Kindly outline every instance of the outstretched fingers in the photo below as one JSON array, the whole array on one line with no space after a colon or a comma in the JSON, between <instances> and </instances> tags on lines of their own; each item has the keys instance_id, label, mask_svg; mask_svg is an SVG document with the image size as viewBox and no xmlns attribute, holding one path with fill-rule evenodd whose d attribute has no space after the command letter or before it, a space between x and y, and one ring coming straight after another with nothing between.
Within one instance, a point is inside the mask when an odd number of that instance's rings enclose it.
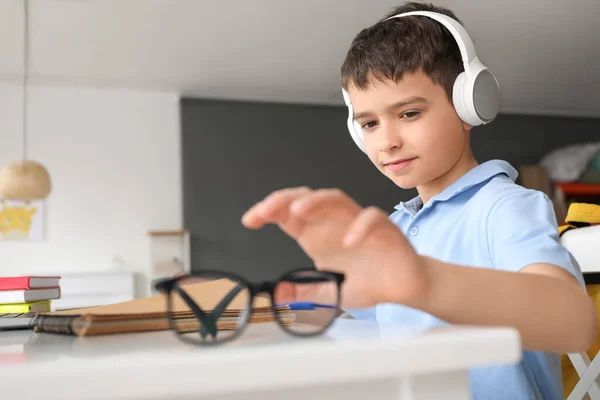
<instances>
[{"instance_id":1,"label":"outstretched fingers","mask_svg":"<svg viewBox=\"0 0 600 400\"><path fill-rule=\"evenodd\" d=\"M360 206L342 191L338 189L320 189L300 198L296 199L290 206L290 211L300 217L307 219L318 216L321 211L329 212L333 209L327 207L334 206L336 211L346 211L350 213L358 213Z\"/></svg>"},{"instance_id":2,"label":"outstretched fingers","mask_svg":"<svg viewBox=\"0 0 600 400\"><path fill-rule=\"evenodd\" d=\"M288 217L290 204L295 200L310 193L311 189L307 187L296 187L294 188L289 188L276 191L267 196L266 198L249 209L242 217L242 224L246 227L252 229L258 229L269 223L284 224Z\"/></svg>"}]
</instances>

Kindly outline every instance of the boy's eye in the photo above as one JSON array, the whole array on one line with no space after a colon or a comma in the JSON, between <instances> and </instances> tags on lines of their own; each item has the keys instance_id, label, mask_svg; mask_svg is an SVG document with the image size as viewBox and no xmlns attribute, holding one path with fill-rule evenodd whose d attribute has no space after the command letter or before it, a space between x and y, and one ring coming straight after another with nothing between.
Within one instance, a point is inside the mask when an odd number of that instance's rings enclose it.
<instances>
[{"instance_id":1,"label":"boy's eye","mask_svg":"<svg viewBox=\"0 0 600 400\"><path fill-rule=\"evenodd\" d=\"M366 129L371 129L375 127L376 126L376 122L374 121L370 121L363 123L361 126L361 128Z\"/></svg>"},{"instance_id":2,"label":"boy's eye","mask_svg":"<svg viewBox=\"0 0 600 400\"><path fill-rule=\"evenodd\" d=\"M420 112L418 111L408 111L402 114L401 113L401 118L407 119L411 119L414 118L420 114Z\"/></svg>"}]
</instances>

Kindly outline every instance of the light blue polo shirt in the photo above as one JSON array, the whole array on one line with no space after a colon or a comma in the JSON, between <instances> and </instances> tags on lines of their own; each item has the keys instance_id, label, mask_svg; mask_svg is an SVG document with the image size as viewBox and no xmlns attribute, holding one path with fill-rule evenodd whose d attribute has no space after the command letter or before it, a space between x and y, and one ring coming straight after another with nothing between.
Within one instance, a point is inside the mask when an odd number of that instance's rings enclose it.
<instances>
[{"instance_id":1,"label":"light blue polo shirt","mask_svg":"<svg viewBox=\"0 0 600 400\"><path fill-rule=\"evenodd\" d=\"M553 264L568 271L584 286L582 274L578 265L570 254L559 242L556 219L552 203L544 193L523 188L515 183L518 173L511 165L504 161L494 160L479 165L464 175L424 205L419 197L397 205L396 210L389 218L403 231L418 253L450 263L475 267L511 271L519 271L530 264L543 263ZM521 363L511 366L493 366L471 370L471 388L474 400L523 400L528 399L551 400L564 399L559 354L525 351ZM429 314L397 304L379 304L373 308L357 310L345 310L356 319L372 319L382 323L399 322L404 324L433 326L447 323Z\"/></svg>"}]
</instances>

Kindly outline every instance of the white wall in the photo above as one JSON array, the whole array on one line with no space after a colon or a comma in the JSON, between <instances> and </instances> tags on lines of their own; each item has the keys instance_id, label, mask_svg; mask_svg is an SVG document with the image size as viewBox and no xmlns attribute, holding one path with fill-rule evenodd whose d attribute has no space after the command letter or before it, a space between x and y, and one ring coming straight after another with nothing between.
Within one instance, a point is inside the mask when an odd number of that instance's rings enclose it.
<instances>
[{"instance_id":1,"label":"white wall","mask_svg":"<svg viewBox=\"0 0 600 400\"><path fill-rule=\"evenodd\" d=\"M142 273L147 277L150 270L149 230L182 228L182 211L179 106L179 96L173 93L141 92L125 90L60 87L38 87L30 89L29 124L30 128L28 151L30 158L42 162L50 171L54 189L47 201L46 240L39 242L0 241L0 275L111 270L114 258L122 259L125 269ZM21 88L17 85L0 84L0 165L21 157Z\"/></svg>"}]
</instances>

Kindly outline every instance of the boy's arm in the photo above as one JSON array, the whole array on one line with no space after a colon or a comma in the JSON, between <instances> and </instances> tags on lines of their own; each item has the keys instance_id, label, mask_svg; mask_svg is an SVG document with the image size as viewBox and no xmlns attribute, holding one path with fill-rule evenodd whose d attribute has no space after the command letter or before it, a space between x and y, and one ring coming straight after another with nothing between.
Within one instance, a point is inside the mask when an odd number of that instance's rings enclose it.
<instances>
[{"instance_id":1,"label":"boy's arm","mask_svg":"<svg viewBox=\"0 0 600 400\"><path fill-rule=\"evenodd\" d=\"M544 350L558 353L587 351L597 334L595 309L591 300L574 277L581 278L581 273L570 260L570 254L558 243L557 228L548 222L552 210L536 196L509 197L496 204L488 216L488 243L494 269L458 266L418 255L407 239L382 211L373 207L363 208L339 190L311 190L307 188L291 188L272 193L245 213L241 221L247 228L258 229L267 224L276 224L297 242L314 262L316 267L337 270L346 274L342 296L343 308L359 309L387 302L402 304L427 312L451 323L477 325L510 326L520 330L525 350Z\"/></svg>"},{"instance_id":2,"label":"boy's arm","mask_svg":"<svg viewBox=\"0 0 600 400\"><path fill-rule=\"evenodd\" d=\"M434 315L450 323L461 324L500 326L512 326L520 331L524 349L563 353L584 351L590 348L596 337L597 329L594 304L572 276L561 268L547 264L536 264L525 268L520 272L512 272L460 266L448 264L431 258L422 257L422 265L429 277L429 287L423 294L408 305ZM386 290L390 302L395 302L395 291L392 283Z\"/></svg>"}]
</instances>

